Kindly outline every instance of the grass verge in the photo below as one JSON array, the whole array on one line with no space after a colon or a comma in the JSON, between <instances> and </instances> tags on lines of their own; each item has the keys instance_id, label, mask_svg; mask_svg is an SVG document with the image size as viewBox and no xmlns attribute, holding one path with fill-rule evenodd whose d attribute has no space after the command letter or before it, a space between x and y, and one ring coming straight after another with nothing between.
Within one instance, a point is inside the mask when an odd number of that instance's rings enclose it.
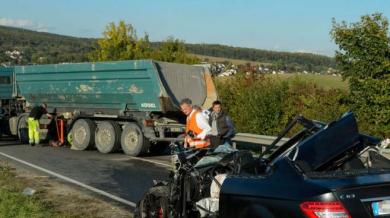
<instances>
[{"instance_id":1,"label":"grass verge","mask_svg":"<svg viewBox=\"0 0 390 218\"><path fill-rule=\"evenodd\" d=\"M59 217L76 218L81 217L85 218L94 217L133 217L130 212L119 206L106 202L68 186L55 182L44 176L39 176L23 170L14 168L4 162L0 162L0 217L8 218L15 217L27 218ZM36 190L35 194L29 196L24 194L23 191L26 187Z\"/></svg>"}]
</instances>

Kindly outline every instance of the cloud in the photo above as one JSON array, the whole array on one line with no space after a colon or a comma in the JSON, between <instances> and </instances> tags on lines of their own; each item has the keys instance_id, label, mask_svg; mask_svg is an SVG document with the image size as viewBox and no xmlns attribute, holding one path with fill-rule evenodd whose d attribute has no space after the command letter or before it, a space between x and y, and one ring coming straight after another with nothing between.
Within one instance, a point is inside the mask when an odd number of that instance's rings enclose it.
<instances>
[{"instance_id":1,"label":"cloud","mask_svg":"<svg viewBox=\"0 0 390 218\"><path fill-rule=\"evenodd\" d=\"M329 57L333 57L334 55L334 49L327 49L322 47L320 48L315 48L314 50L298 49L297 52L300 53L309 53L313 54L329 56Z\"/></svg>"},{"instance_id":2,"label":"cloud","mask_svg":"<svg viewBox=\"0 0 390 218\"><path fill-rule=\"evenodd\" d=\"M31 20L16 20L5 18L0 18L0 25L7 26L19 27L29 29L35 30L41 32L48 32L49 29L53 29L51 25L44 25L44 24L40 22L36 22Z\"/></svg>"},{"instance_id":3,"label":"cloud","mask_svg":"<svg viewBox=\"0 0 390 218\"><path fill-rule=\"evenodd\" d=\"M279 49L280 47L280 45L275 45L274 47L275 49Z\"/></svg>"},{"instance_id":4,"label":"cloud","mask_svg":"<svg viewBox=\"0 0 390 218\"><path fill-rule=\"evenodd\" d=\"M300 53L307 53L318 54L315 52L303 49L298 49L297 52Z\"/></svg>"}]
</instances>

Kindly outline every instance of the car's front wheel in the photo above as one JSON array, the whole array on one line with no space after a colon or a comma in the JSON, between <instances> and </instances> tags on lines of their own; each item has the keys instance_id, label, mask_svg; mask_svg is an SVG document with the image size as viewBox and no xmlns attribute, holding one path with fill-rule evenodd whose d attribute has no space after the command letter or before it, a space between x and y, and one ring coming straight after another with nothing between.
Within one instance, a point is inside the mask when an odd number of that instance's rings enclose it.
<instances>
[{"instance_id":1,"label":"car's front wheel","mask_svg":"<svg viewBox=\"0 0 390 218\"><path fill-rule=\"evenodd\" d=\"M151 217L168 218L169 216L169 202L168 198L169 194L169 187L167 186L158 186L151 188L143 197L139 206L140 217L143 218L153 218Z\"/></svg>"}]
</instances>

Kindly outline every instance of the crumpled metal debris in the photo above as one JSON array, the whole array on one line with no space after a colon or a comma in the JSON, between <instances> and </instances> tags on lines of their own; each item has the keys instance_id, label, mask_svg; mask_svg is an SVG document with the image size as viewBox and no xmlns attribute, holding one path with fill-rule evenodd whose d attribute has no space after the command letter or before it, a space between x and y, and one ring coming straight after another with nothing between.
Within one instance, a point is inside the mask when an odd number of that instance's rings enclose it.
<instances>
[{"instance_id":1,"label":"crumpled metal debris","mask_svg":"<svg viewBox=\"0 0 390 218\"><path fill-rule=\"evenodd\" d=\"M215 214L218 210L219 212L219 199L217 198L205 198L197 202L196 203L196 204L199 210L201 217L216 217Z\"/></svg>"},{"instance_id":2,"label":"crumpled metal debris","mask_svg":"<svg viewBox=\"0 0 390 218\"><path fill-rule=\"evenodd\" d=\"M380 153L382 153L383 150L387 148L387 147L390 143L390 139L388 138L386 139L381 141L380 149Z\"/></svg>"}]
</instances>

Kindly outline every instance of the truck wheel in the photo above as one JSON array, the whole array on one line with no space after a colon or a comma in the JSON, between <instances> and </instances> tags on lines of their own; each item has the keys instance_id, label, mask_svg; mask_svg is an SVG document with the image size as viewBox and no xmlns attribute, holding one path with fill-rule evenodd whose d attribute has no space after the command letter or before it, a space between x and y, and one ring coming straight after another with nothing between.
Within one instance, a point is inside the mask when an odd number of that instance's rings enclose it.
<instances>
[{"instance_id":1,"label":"truck wheel","mask_svg":"<svg viewBox=\"0 0 390 218\"><path fill-rule=\"evenodd\" d=\"M22 116L19 121L18 124L18 137L24 145L29 143L29 133L28 120L28 116Z\"/></svg>"},{"instance_id":2,"label":"truck wheel","mask_svg":"<svg viewBox=\"0 0 390 218\"><path fill-rule=\"evenodd\" d=\"M77 120L72 129L71 137L73 142L74 147L78 150L86 150L91 149L94 147L95 143L95 133L96 125L92 120L88 119L79 119L81 120Z\"/></svg>"},{"instance_id":3,"label":"truck wheel","mask_svg":"<svg viewBox=\"0 0 390 218\"><path fill-rule=\"evenodd\" d=\"M145 137L144 136L141 130L136 124L131 123L127 125L126 126L122 132L121 137L121 147L125 154L133 156L138 156L147 152L149 148L149 140Z\"/></svg>"},{"instance_id":4,"label":"truck wheel","mask_svg":"<svg viewBox=\"0 0 390 218\"><path fill-rule=\"evenodd\" d=\"M156 217L167 218L170 212L169 211L169 198L168 200L169 192L169 187L167 186L155 186L157 187L153 187L148 191L147 191L140 202L139 208L140 216L142 218Z\"/></svg>"},{"instance_id":5,"label":"truck wheel","mask_svg":"<svg viewBox=\"0 0 390 218\"><path fill-rule=\"evenodd\" d=\"M159 142L151 144L150 149L149 147L149 152L153 154L160 154L165 151L168 146L169 146L170 142L161 141L163 142Z\"/></svg>"},{"instance_id":6,"label":"truck wheel","mask_svg":"<svg viewBox=\"0 0 390 218\"><path fill-rule=\"evenodd\" d=\"M99 123L96 129L95 138L96 146L98 150L102 153L112 153L118 151L121 145L120 143L121 135L122 130L118 123L111 121L104 121L100 123Z\"/></svg>"}]
</instances>

